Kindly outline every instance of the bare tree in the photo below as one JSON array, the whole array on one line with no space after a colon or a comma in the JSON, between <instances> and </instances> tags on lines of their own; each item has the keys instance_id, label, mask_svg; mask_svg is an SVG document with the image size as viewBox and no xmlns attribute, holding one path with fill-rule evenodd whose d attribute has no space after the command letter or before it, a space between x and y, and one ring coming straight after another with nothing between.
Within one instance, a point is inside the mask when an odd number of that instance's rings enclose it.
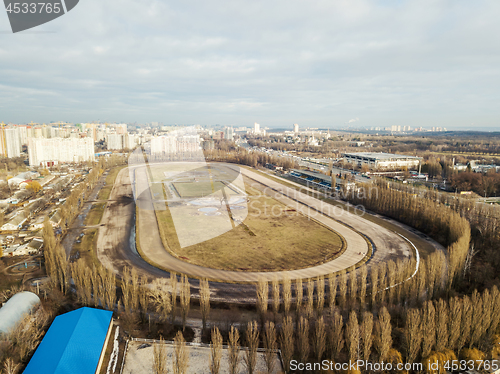
<instances>
[{"instance_id":1,"label":"bare tree","mask_svg":"<svg viewBox=\"0 0 500 374\"><path fill-rule=\"evenodd\" d=\"M360 327L360 331L362 346L363 359L367 361L369 360L372 346L373 338L373 314L370 312L363 312L363 319Z\"/></svg>"},{"instance_id":2,"label":"bare tree","mask_svg":"<svg viewBox=\"0 0 500 374\"><path fill-rule=\"evenodd\" d=\"M10 331L8 339L15 345L19 359L22 362L35 350L41 340L43 334L43 330L47 325L51 316L40 308L35 315L25 315L23 319L18 323L14 329Z\"/></svg>"},{"instance_id":3,"label":"bare tree","mask_svg":"<svg viewBox=\"0 0 500 374\"><path fill-rule=\"evenodd\" d=\"M379 312L377 321L376 326L376 333L375 346L379 354L379 358L380 362L386 360L388 353L392 346L392 331L391 318L389 313L385 307L382 307Z\"/></svg>"},{"instance_id":4,"label":"bare tree","mask_svg":"<svg viewBox=\"0 0 500 374\"><path fill-rule=\"evenodd\" d=\"M272 283L273 301L272 306L273 304L273 310L274 320L276 320L277 315L279 311L280 303L280 287L279 282L277 276L274 276Z\"/></svg>"},{"instance_id":5,"label":"bare tree","mask_svg":"<svg viewBox=\"0 0 500 374\"><path fill-rule=\"evenodd\" d=\"M344 337L343 331L344 327L343 318L341 314L336 310L335 310L333 314L330 332L330 348L332 359L336 359L341 351L344 345Z\"/></svg>"},{"instance_id":6,"label":"bare tree","mask_svg":"<svg viewBox=\"0 0 500 374\"><path fill-rule=\"evenodd\" d=\"M131 272L130 281L131 279L130 295L130 299L131 307L135 312L138 308L139 300L139 279L136 267L132 267Z\"/></svg>"},{"instance_id":7,"label":"bare tree","mask_svg":"<svg viewBox=\"0 0 500 374\"><path fill-rule=\"evenodd\" d=\"M264 359L266 364L267 372L268 374L272 374L276 366L276 362L275 358L277 347L276 335L276 331L275 326L273 322L268 322L265 324L264 337L264 347L266 350L264 355Z\"/></svg>"},{"instance_id":8,"label":"bare tree","mask_svg":"<svg viewBox=\"0 0 500 374\"><path fill-rule=\"evenodd\" d=\"M316 321L315 325L314 346L314 351L316 355L317 362L321 362L324 353L326 349L326 340L327 336L325 323L322 315Z\"/></svg>"},{"instance_id":9,"label":"bare tree","mask_svg":"<svg viewBox=\"0 0 500 374\"><path fill-rule=\"evenodd\" d=\"M355 270L354 266L350 268L349 277L349 298L351 301L351 305L356 305L357 289L358 288L357 275Z\"/></svg>"},{"instance_id":10,"label":"bare tree","mask_svg":"<svg viewBox=\"0 0 500 374\"><path fill-rule=\"evenodd\" d=\"M362 265L359 271L360 282L359 287L359 293L360 303L361 307L363 307L365 303L366 299L366 295L367 283L366 285L367 279L367 267Z\"/></svg>"},{"instance_id":11,"label":"bare tree","mask_svg":"<svg viewBox=\"0 0 500 374\"><path fill-rule=\"evenodd\" d=\"M210 346L211 348L210 362L210 366L211 374L219 374L222 355L222 350L223 340L219 330L217 327L213 327L211 334L211 339L212 341Z\"/></svg>"},{"instance_id":12,"label":"bare tree","mask_svg":"<svg viewBox=\"0 0 500 374\"><path fill-rule=\"evenodd\" d=\"M207 329L206 328L206 323L210 310L210 292L209 283L207 279L203 279L201 280L200 281L200 307L202 315L202 320L203 330Z\"/></svg>"},{"instance_id":13,"label":"bare tree","mask_svg":"<svg viewBox=\"0 0 500 374\"><path fill-rule=\"evenodd\" d=\"M124 267L123 271L122 284L121 282L122 297L122 301L125 311L127 312L130 310L131 286L130 282L131 276L129 267Z\"/></svg>"},{"instance_id":14,"label":"bare tree","mask_svg":"<svg viewBox=\"0 0 500 374\"><path fill-rule=\"evenodd\" d=\"M290 362L292 358L294 350L294 335L293 333L294 329L292 320L291 316L287 316L283 321L281 330L280 339L280 343L281 351L285 372L288 373L290 372Z\"/></svg>"},{"instance_id":15,"label":"bare tree","mask_svg":"<svg viewBox=\"0 0 500 374\"><path fill-rule=\"evenodd\" d=\"M112 310L115 308L116 298L116 277L114 273L111 269L106 270L105 268L104 270L105 282L104 281L105 287L104 285L105 291L105 302L107 309Z\"/></svg>"},{"instance_id":16,"label":"bare tree","mask_svg":"<svg viewBox=\"0 0 500 374\"><path fill-rule=\"evenodd\" d=\"M457 342L457 349L459 353L461 350L470 339L471 331L471 324L473 323L472 316L472 312L473 306L469 297L465 295L462 300L462 321L460 330L460 334L459 338Z\"/></svg>"},{"instance_id":17,"label":"bare tree","mask_svg":"<svg viewBox=\"0 0 500 374\"><path fill-rule=\"evenodd\" d=\"M371 290L371 302L372 306L375 305L377 293L378 291L378 269L377 265L373 265L370 270Z\"/></svg>"},{"instance_id":18,"label":"bare tree","mask_svg":"<svg viewBox=\"0 0 500 374\"><path fill-rule=\"evenodd\" d=\"M19 368L19 364L15 364L12 358L8 357L4 362L4 368L3 373L8 374L17 374Z\"/></svg>"},{"instance_id":19,"label":"bare tree","mask_svg":"<svg viewBox=\"0 0 500 374\"><path fill-rule=\"evenodd\" d=\"M316 285L317 291L317 299L316 308L318 315L321 315L323 311L324 306L325 294L325 281L324 276L318 276L317 281L317 287Z\"/></svg>"},{"instance_id":20,"label":"bare tree","mask_svg":"<svg viewBox=\"0 0 500 374\"><path fill-rule=\"evenodd\" d=\"M230 374L237 374L239 354L240 352L239 338L239 334L238 329L231 325L229 336L229 348L228 346L229 354L229 370Z\"/></svg>"},{"instance_id":21,"label":"bare tree","mask_svg":"<svg viewBox=\"0 0 500 374\"><path fill-rule=\"evenodd\" d=\"M494 286L491 289L491 298L492 296L491 309L492 311L496 311L500 310L500 293L496 285L492 285ZM494 335L495 332L500 324L500 313L492 313L491 318L491 322L488 333L490 337Z\"/></svg>"},{"instance_id":22,"label":"bare tree","mask_svg":"<svg viewBox=\"0 0 500 374\"><path fill-rule=\"evenodd\" d=\"M257 305L260 317L262 322L264 322L268 307L268 283L265 279L261 278L259 278L257 286Z\"/></svg>"},{"instance_id":23,"label":"bare tree","mask_svg":"<svg viewBox=\"0 0 500 374\"><path fill-rule=\"evenodd\" d=\"M285 316L288 316L290 311L291 305L292 296L291 287L291 282L289 276L287 272L285 272L285 274L283 278L283 300L284 310Z\"/></svg>"},{"instance_id":24,"label":"bare tree","mask_svg":"<svg viewBox=\"0 0 500 374\"><path fill-rule=\"evenodd\" d=\"M147 277L143 276L145 277L141 277L140 284L141 282L142 287L140 287L139 292L139 301L140 307L142 311L142 315L145 317L147 314L149 306L149 294L147 289L146 286L148 282Z\"/></svg>"},{"instance_id":25,"label":"bare tree","mask_svg":"<svg viewBox=\"0 0 500 374\"><path fill-rule=\"evenodd\" d=\"M349 315L348 321L346 325L345 334L345 338L347 345L350 360L353 361L357 360L359 356L359 344L360 334L358 321L357 316L355 311L351 311Z\"/></svg>"},{"instance_id":26,"label":"bare tree","mask_svg":"<svg viewBox=\"0 0 500 374\"><path fill-rule=\"evenodd\" d=\"M153 305L155 306L156 312L160 313L163 321L167 323L172 307L171 298L170 294L166 288L166 286L162 284L162 279L157 278L153 281L149 296L151 297Z\"/></svg>"},{"instance_id":27,"label":"bare tree","mask_svg":"<svg viewBox=\"0 0 500 374\"><path fill-rule=\"evenodd\" d=\"M171 298L171 319L173 324L175 321L176 316L177 294L177 283L178 283L177 279L177 275L175 272L171 272L170 275Z\"/></svg>"},{"instance_id":28,"label":"bare tree","mask_svg":"<svg viewBox=\"0 0 500 374\"><path fill-rule=\"evenodd\" d=\"M341 270L338 281L339 295L340 299L340 303L339 303L341 308L344 308L346 299L347 287L347 276L345 270Z\"/></svg>"},{"instance_id":29,"label":"bare tree","mask_svg":"<svg viewBox=\"0 0 500 374\"><path fill-rule=\"evenodd\" d=\"M189 312L190 306L191 295L190 288L190 284L188 279L186 275L182 275L182 282L180 292L180 304L182 321L183 331L185 330L187 316Z\"/></svg>"},{"instance_id":30,"label":"bare tree","mask_svg":"<svg viewBox=\"0 0 500 374\"><path fill-rule=\"evenodd\" d=\"M428 301L424 303L424 304L422 309L423 313L421 321L422 346L422 357L427 357L430 353L434 347L436 342L436 322L435 309L432 301Z\"/></svg>"},{"instance_id":31,"label":"bare tree","mask_svg":"<svg viewBox=\"0 0 500 374\"><path fill-rule=\"evenodd\" d=\"M419 311L415 309L409 309L406 314L405 328L404 332L406 353L406 357L408 362L415 362L416 359L420 351L420 347L422 339L421 324L421 319Z\"/></svg>"},{"instance_id":32,"label":"bare tree","mask_svg":"<svg viewBox=\"0 0 500 374\"><path fill-rule=\"evenodd\" d=\"M298 327L297 349L299 353L301 362L307 362L309 355L310 350L309 337L309 325L308 320L301 316L299 320Z\"/></svg>"},{"instance_id":33,"label":"bare tree","mask_svg":"<svg viewBox=\"0 0 500 374\"><path fill-rule=\"evenodd\" d=\"M247 350L245 350L244 355L244 360L247 370L249 374L253 374L256 366L257 355L257 351L259 342L259 334L257 322L253 321L254 322L248 322L247 326L246 335Z\"/></svg>"},{"instance_id":34,"label":"bare tree","mask_svg":"<svg viewBox=\"0 0 500 374\"><path fill-rule=\"evenodd\" d=\"M174 339L174 359L173 368L174 374L187 374L187 369L189 365L189 350L185 340L181 332L182 331L178 331Z\"/></svg>"},{"instance_id":35,"label":"bare tree","mask_svg":"<svg viewBox=\"0 0 500 374\"><path fill-rule=\"evenodd\" d=\"M389 287L388 292L388 305L392 305L394 301L395 287L392 287L395 285L396 281L396 267L395 263L391 260L389 260L387 264L387 268L388 286Z\"/></svg>"},{"instance_id":36,"label":"bare tree","mask_svg":"<svg viewBox=\"0 0 500 374\"><path fill-rule=\"evenodd\" d=\"M441 299L436 302L436 323L435 321L436 327L436 350L440 352L444 350L444 349L448 347L449 338L448 321L448 308L447 303Z\"/></svg>"},{"instance_id":37,"label":"bare tree","mask_svg":"<svg viewBox=\"0 0 500 374\"><path fill-rule=\"evenodd\" d=\"M313 279L308 279L307 284L307 299L305 313L307 318L311 318L314 308L314 292L315 284Z\"/></svg>"},{"instance_id":38,"label":"bare tree","mask_svg":"<svg viewBox=\"0 0 500 374\"><path fill-rule=\"evenodd\" d=\"M302 280L301 278L297 278L295 283L296 287L295 294L296 292L296 310L297 314L299 314L302 306L303 298L303 287Z\"/></svg>"},{"instance_id":39,"label":"bare tree","mask_svg":"<svg viewBox=\"0 0 500 374\"><path fill-rule=\"evenodd\" d=\"M457 296L449 300L449 305L448 334L449 338L448 343L448 347L452 350L456 350L458 341L461 333L460 328L462 321L462 306L460 301Z\"/></svg>"},{"instance_id":40,"label":"bare tree","mask_svg":"<svg viewBox=\"0 0 500 374\"><path fill-rule=\"evenodd\" d=\"M329 274L329 307L331 312L333 312L333 308L335 307L335 302L337 291L336 279L337 277L334 273L330 273L332 274Z\"/></svg>"},{"instance_id":41,"label":"bare tree","mask_svg":"<svg viewBox=\"0 0 500 374\"><path fill-rule=\"evenodd\" d=\"M160 337L160 342L154 344L153 349L153 370L154 374L167 374L167 355L166 350L165 343L162 337Z\"/></svg>"}]
</instances>

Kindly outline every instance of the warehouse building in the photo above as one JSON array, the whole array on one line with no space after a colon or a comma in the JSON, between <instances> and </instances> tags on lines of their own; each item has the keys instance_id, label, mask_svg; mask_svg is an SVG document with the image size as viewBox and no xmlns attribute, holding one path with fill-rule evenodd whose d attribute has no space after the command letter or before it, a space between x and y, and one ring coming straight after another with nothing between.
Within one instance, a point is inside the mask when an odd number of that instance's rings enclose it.
<instances>
[{"instance_id":1,"label":"warehouse building","mask_svg":"<svg viewBox=\"0 0 500 374\"><path fill-rule=\"evenodd\" d=\"M326 175L318 172L306 170L292 169L288 175L291 179L302 184L320 189L331 189L332 181L332 177ZM350 190L355 187L355 183L339 178L335 178L336 185L335 188L338 189L343 187L345 185L346 190Z\"/></svg>"},{"instance_id":2,"label":"warehouse building","mask_svg":"<svg viewBox=\"0 0 500 374\"><path fill-rule=\"evenodd\" d=\"M356 153L347 153L343 154L344 160L349 163L354 164L359 166L366 165L373 169L399 169L406 168L410 169L417 168L422 158L414 156L412 156L385 153L363 152L358 152Z\"/></svg>"},{"instance_id":3,"label":"warehouse building","mask_svg":"<svg viewBox=\"0 0 500 374\"><path fill-rule=\"evenodd\" d=\"M102 362L112 327L112 311L84 307L56 317L30 361L23 374L95 374L100 372Z\"/></svg>"}]
</instances>

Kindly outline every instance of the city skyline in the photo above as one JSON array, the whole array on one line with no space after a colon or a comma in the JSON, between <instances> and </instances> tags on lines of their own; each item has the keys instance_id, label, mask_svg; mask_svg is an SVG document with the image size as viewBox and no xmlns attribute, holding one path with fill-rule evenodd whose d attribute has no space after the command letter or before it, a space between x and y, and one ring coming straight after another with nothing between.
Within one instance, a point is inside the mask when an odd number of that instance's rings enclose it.
<instances>
[{"instance_id":1,"label":"city skyline","mask_svg":"<svg viewBox=\"0 0 500 374\"><path fill-rule=\"evenodd\" d=\"M215 7L210 3L195 5L154 1L147 3L87 0L66 16L32 30L10 35L6 12L0 13L0 29L4 34L0 42L1 74L0 106L1 120L14 123L47 122L58 119L75 122L99 119L103 121L184 123L189 124L250 126L254 121L271 128L292 126L294 122L312 127L333 128L408 125L414 127L446 127L450 130L491 130L498 126L500 111L498 105L500 76L497 61L500 55L496 47L500 28L496 21L500 12L500 4L483 1L473 3L448 1L391 4L365 1L304 4L254 2L243 7L228 2Z\"/></svg>"}]
</instances>

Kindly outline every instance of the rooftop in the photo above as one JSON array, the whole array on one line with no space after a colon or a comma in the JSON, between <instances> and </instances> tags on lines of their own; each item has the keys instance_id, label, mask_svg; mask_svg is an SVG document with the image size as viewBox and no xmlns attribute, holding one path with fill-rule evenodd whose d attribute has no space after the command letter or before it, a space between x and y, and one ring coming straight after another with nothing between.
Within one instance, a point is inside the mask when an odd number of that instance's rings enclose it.
<instances>
[{"instance_id":1,"label":"rooftop","mask_svg":"<svg viewBox=\"0 0 500 374\"><path fill-rule=\"evenodd\" d=\"M56 317L26 368L23 374L61 374L65 373L80 374L94 374L97 368L112 316L112 311L84 307Z\"/></svg>"},{"instance_id":2,"label":"rooftop","mask_svg":"<svg viewBox=\"0 0 500 374\"><path fill-rule=\"evenodd\" d=\"M421 159L420 157L412 156L408 155L394 154L379 152L349 152L344 154L347 155L354 157L358 157L373 158L381 160L387 160L399 158L402 159L417 159L417 160Z\"/></svg>"},{"instance_id":3,"label":"rooftop","mask_svg":"<svg viewBox=\"0 0 500 374\"><path fill-rule=\"evenodd\" d=\"M15 327L18 322L22 319L24 315L30 311L34 306L40 302L40 300L37 295L31 292L20 292L11 297L0 309L0 333L7 333Z\"/></svg>"}]
</instances>

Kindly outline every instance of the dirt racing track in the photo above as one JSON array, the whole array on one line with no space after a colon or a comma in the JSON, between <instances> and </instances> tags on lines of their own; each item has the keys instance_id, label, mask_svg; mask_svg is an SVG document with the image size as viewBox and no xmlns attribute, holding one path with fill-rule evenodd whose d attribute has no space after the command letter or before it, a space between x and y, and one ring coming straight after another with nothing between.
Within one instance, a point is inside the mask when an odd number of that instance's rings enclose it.
<instances>
[{"instance_id":1,"label":"dirt racing track","mask_svg":"<svg viewBox=\"0 0 500 374\"><path fill-rule=\"evenodd\" d=\"M145 258L141 258L135 249L136 205L133 198L132 185L127 168L123 168L118 174L101 222L97 242L97 252L99 260L106 266L120 273L124 266L135 267L140 274L152 277L167 277L170 271L186 274L193 278L208 278L219 282L218 288L228 293L244 293L244 284L234 285L239 282L243 283L256 282L260 277L271 281L275 277L282 278L285 272L250 272L228 271L202 267L185 262L171 255L163 246L158 228L151 195L141 194L137 220L139 236L137 241ZM415 255L412 244L397 234L359 216L335 207L248 169L241 168L241 173L247 178L264 186L272 192L274 198L307 216L312 218L342 235L346 243L346 248L340 257L321 265L304 269L287 271L290 279L309 278L324 275L354 266L364 259L369 253L370 242L373 250L365 266L391 259L410 258ZM131 175L136 175L134 183L148 184L147 166L137 166Z\"/></svg>"}]
</instances>

